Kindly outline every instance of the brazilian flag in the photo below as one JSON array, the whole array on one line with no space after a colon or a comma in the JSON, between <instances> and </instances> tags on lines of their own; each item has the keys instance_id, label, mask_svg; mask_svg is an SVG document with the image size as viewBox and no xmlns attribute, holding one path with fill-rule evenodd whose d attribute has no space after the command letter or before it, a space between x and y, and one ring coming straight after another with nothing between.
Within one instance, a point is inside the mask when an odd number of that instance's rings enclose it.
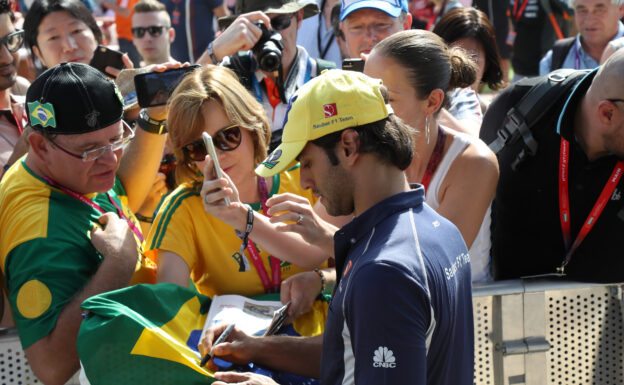
<instances>
[{"instance_id":1,"label":"brazilian flag","mask_svg":"<svg viewBox=\"0 0 624 385\"><path fill-rule=\"evenodd\" d=\"M163 283L155 285L141 284L91 297L83 302L82 308L85 313L79 332L77 344L78 353L86 375L92 385L129 384L209 384L214 381L213 373L199 366L200 358L197 347L211 302L210 298L194 291L177 285ZM283 333L293 335L316 335L323 332L328 305L327 299L315 301L313 310L295 320L294 324L286 327ZM270 294L253 298L259 300L279 300L279 294Z\"/></svg>"}]
</instances>

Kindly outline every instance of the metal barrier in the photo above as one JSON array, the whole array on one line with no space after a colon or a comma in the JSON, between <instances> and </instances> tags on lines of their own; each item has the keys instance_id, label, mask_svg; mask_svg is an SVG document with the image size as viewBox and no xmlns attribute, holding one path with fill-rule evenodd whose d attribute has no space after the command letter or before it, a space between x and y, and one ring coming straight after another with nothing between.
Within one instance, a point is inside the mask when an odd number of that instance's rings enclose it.
<instances>
[{"instance_id":1,"label":"metal barrier","mask_svg":"<svg viewBox=\"0 0 624 385\"><path fill-rule=\"evenodd\" d=\"M475 332L475 360L474 383L478 385L552 385L593 384L600 385L624 383L623 356L624 346L622 309L623 295L623 284L594 284L547 280L514 280L473 285L473 297Z\"/></svg>"},{"instance_id":2,"label":"metal barrier","mask_svg":"<svg viewBox=\"0 0 624 385\"><path fill-rule=\"evenodd\" d=\"M17 334L17 329L13 327L11 328L0 328L0 385L23 385L42 384L36 377L33 372L27 361ZM77 373L65 385L80 385Z\"/></svg>"},{"instance_id":3,"label":"metal barrier","mask_svg":"<svg viewBox=\"0 0 624 385\"><path fill-rule=\"evenodd\" d=\"M9 328L0 330L0 384L4 385L6 384L19 385L42 384L35 376L27 362L26 358L23 351L15 328Z\"/></svg>"},{"instance_id":4,"label":"metal barrier","mask_svg":"<svg viewBox=\"0 0 624 385\"><path fill-rule=\"evenodd\" d=\"M556 385L593 384L597 385L624 384L623 284L594 284L547 280L512 280L473 285L473 301L475 336L475 346L474 385ZM12 328L0 330L0 384L14 384L21 385L40 384L26 361L16 330ZM77 374L67 384L79 384Z\"/></svg>"}]
</instances>

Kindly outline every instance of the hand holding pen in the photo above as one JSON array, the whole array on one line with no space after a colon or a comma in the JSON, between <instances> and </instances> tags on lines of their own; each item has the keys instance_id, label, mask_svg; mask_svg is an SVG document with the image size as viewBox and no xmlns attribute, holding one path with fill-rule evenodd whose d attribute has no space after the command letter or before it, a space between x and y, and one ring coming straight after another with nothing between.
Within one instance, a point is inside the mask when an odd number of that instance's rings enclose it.
<instances>
[{"instance_id":1,"label":"hand holding pen","mask_svg":"<svg viewBox=\"0 0 624 385\"><path fill-rule=\"evenodd\" d=\"M202 359L200 363L200 367L204 367L209 360L213 358L214 354L214 347L226 341L227 338L233 329L235 325L235 324L231 323L227 327L213 344L209 352Z\"/></svg>"}]
</instances>

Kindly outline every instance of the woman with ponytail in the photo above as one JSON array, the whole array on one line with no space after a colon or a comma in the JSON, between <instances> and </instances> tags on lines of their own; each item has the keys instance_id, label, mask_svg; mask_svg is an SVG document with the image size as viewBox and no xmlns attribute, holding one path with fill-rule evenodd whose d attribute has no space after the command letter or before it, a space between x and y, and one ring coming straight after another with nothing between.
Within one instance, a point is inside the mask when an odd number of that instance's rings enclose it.
<instances>
[{"instance_id":1,"label":"woman with ponytail","mask_svg":"<svg viewBox=\"0 0 624 385\"><path fill-rule=\"evenodd\" d=\"M461 87L468 87L476 80L477 67L461 48L448 48L442 39L432 32L421 30L409 30L394 34L377 44L366 61L364 74L382 79L390 94L390 102L396 115L416 129L417 135L413 140L415 156L406 173L410 183L420 183L424 185L426 194L426 203L457 226L468 246L471 259L473 281L483 281L492 280L489 269L490 227L490 206L498 179L498 164L495 156L484 143L477 138L438 125L438 113L447 101L446 91Z\"/></svg>"}]
</instances>

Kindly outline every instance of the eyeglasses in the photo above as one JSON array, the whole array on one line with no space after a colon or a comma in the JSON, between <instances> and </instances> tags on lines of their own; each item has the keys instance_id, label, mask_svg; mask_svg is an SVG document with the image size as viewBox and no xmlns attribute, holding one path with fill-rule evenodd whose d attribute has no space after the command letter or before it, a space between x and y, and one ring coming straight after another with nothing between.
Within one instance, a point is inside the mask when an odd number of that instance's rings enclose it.
<instances>
[{"instance_id":1,"label":"eyeglasses","mask_svg":"<svg viewBox=\"0 0 624 385\"><path fill-rule=\"evenodd\" d=\"M281 31L287 29L291 24L292 19L294 15L295 14L288 14L286 15L281 15L271 19L271 28L276 31Z\"/></svg>"},{"instance_id":2,"label":"eyeglasses","mask_svg":"<svg viewBox=\"0 0 624 385\"><path fill-rule=\"evenodd\" d=\"M162 26L150 26L146 27L133 27L131 30L134 37L139 38L143 38L143 37L147 31L153 38L160 36L163 32L163 30L168 27Z\"/></svg>"},{"instance_id":3,"label":"eyeglasses","mask_svg":"<svg viewBox=\"0 0 624 385\"><path fill-rule=\"evenodd\" d=\"M242 136L240 127L236 125L231 125L219 130L213 137L213 142L216 147L217 148L223 151L231 151L236 149L241 144ZM203 138L181 147L183 152L186 157L194 161L203 161L208 153Z\"/></svg>"},{"instance_id":4,"label":"eyeglasses","mask_svg":"<svg viewBox=\"0 0 624 385\"><path fill-rule=\"evenodd\" d=\"M23 42L23 37L24 31L20 30L8 34L0 39L0 45L5 45L8 50L13 53L17 52L22 46Z\"/></svg>"},{"instance_id":5,"label":"eyeglasses","mask_svg":"<svg viewBox=\"0 0 624 385\"><path fill-rule=\"evenodd\" d=\"M114 152L119 150L125 148L134 136L134 132L125 121L122 121L124 132L121 138L110 144L86 151L82 154L76 154L67 150L56 143L50 137L46 137L53 145L72 157L80 159L84 162L90 162L96 160L110 150Z\"/></svg>"}]
</instances>

